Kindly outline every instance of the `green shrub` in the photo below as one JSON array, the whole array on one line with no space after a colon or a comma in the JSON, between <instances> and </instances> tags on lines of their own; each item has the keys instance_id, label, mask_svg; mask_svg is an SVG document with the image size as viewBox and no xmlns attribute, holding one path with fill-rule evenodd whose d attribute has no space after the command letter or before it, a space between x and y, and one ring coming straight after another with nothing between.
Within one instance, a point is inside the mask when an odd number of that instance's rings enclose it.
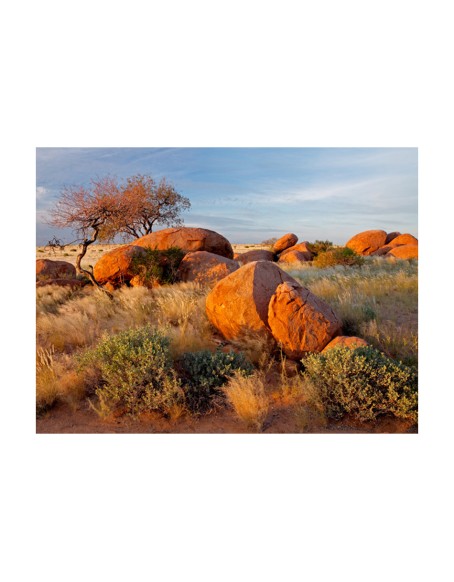
<instances>
[{"instance_id":1,"label":"green shrub","mask_svg":"<svg viewBox=\"0 0 454 582\"><path fill-rule=\"evenodd\" d=\"M319 253L313 260L313 265L319 268L331 267L335 265L352 266L360 266L364 264L364 258L351 249L345 247L338 248Z\"/></svg>"},{"instance_id":2,"label":"green shrub","mask_svg":"<svg viewBox=\"0 0 454 582\"><path fill-rule=\"evenodd\" d=\"M182 250L176 247L172 247L164 250L145 248L145 253L135 257L132 262L132 272L142 278L144 282L149 284L155 281L160 285L169 284L176 282L178 268L185 254Z\"/></svg>"},{"instance_id":3,"label":"green shrub","mask_svg":"<svg viewBox=\"0 0 454 582\"><path fill-rule=\"evenodd\" d=\"M314 243L310 243L307 245L309 249L315 256L319 255L319 254L330 250L334 248L332 242L327 240L323 241L317 240Z\"/></svg>"},{"instance_id":4,"label":"green shrub","mask_svg":"<svg viewBox=\"0 0 454 582\"><path fill-rule=\"evenodd\" d=\"M303 360L305 369L304 375L318 390L328 418L339 419L346 413L361 421L375 420L380 415L391 414L399 418L417 421L417 371L391 359L381 352L368 346L352 350L348 348L335 348L323 354L312 354Z\"/></svg>"},{"instance_id":5,"label":"green shrub","mask_svg":"<svg viewBox=\"0 0 454 582\"><path fill-rule=\"evenodd\" d=\"M128 330L112 336L105 336L97 346L86 351L80 359L80 369L97 370L100 380L96 392L99 402L100 412L105 415L117 410L134 415L147 411L157 410L165 413L184 398L178 381L172 368L172 361L169 349L169 340L146 326L135 330Z\"/></svg>"},{"instance_id":6,"label":"green shrub","mask_svg":"<svg viewBox=\"0 0 454 582\"><path fill-rule=\"evenodd\" d=\"M207 412L215 407L220 402L226 397L220 389L237 370L247 375L253 372L253 365L247 361L243 354L231 351L227 353L219 351L214 353L207 350L185 353L180 360L180 367L187 407L193 412Z\"/></svg>"}]
</instances>

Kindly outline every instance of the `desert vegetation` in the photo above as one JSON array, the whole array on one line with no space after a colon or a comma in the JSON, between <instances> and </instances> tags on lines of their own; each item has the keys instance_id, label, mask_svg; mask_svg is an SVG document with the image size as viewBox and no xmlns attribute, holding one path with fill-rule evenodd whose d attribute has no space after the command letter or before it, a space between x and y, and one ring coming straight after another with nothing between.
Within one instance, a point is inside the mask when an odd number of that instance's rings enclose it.
<instances>
[{"instance_id":1,"label":"desert vegetation","mask_svg":"<svg viewBox=\"0 0 454 582\"><path fill-rule=\"evenodd\" d=\"M312 262L281 265L287 274L329 305L340 319L343 334L362 337L369 346L355 349L341 348L295 360L288 358L279 346L259 334L249 333L240 338L226 340L207 318L206 301L212 287L194 282L174 282L175 265L171 265L169 278L165 281L155 254L151 252L147 276L160 279L160 285L121 286L109 296L95 292L91 285L76 288L49 284L37 288L37 402L38 423L43 429L59 411L97 419L94 430L112 430L113 419L142 424L140 430L194 431L260 432L393 431L414 430L417 425L417 262L368 256L352 264L316 265ZM319 249L318 257L334 249Z\"/></svg>"}]
</instances>

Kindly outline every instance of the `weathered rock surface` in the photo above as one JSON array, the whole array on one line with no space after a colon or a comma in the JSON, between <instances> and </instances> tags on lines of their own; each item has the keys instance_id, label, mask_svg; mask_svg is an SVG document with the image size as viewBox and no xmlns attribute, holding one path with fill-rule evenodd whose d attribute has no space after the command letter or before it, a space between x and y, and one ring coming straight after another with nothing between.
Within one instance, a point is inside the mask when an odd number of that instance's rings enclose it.
<instances>
[{"instance_id":1,"label":"weathered rock surface","mask_svg":"<svg viewBox=\"0 0 454 582\"><path fill-rule=\"evenodd\" d=\"M299 286L297 282L278 267L275 263L268 261L259 261L246 264L217 283L208 295L206 301L206 312L210 321L221 333L226 339L240 339L256 333L272 340L268 325L268 307L270 300L276 289L283 281Z\"/></svg>"},{"instance_id":2,"label":"weathered rock surface","mask_svg":"<svg viewBox=\"0 0 454 582\"><path fill-rule=\"evenodd\" d=\"M73 264L66 261L62 261L46 259L38 259L36 262L36 276L38 279L51 278L55 279L68 278L76 278L76 270Z\"/></svg>"},{"instance_id":3,"label":"weathered rock surface","mask_svg":"<svg viewBox=\"0 0 454 582\"><path fill-rule=\"evenodd\" d=\"M292 359L299 360L309 352L319 352L341 331L341 322L329 305L296 282L284 282L277 287L270 301L268 309L268 323L274 338L280 343L285 354Z\"/></svg>"},{"instance_id":4,"label":"weathered rock surface","mask_svg":"<svg viewBox=\"0 0 454 582\"><path fill-rule=\"evenodd\" d=\"M193 281L202 285L208 285L212 286L222 279L238 269L240 265L235 261L216 254L203 251L187 253L179 265L177 275L178 279L184 282L189 282Z\"/></svg>"},{"instance_id":5,"label":"weathered rock surface","mask_svg":"<svg viewBox=\"0 0 454 582\"><path fill-rule=\"evenodd\" d=\"M232 259L234 255L232 247L230 243L226 238L214 231L201 228L185 227L180 227L176 228L169 228L146 235L134 241L134 245L153 249L164 250L174 247L178 247L185 252L205 251L209 252Z\"/></svg>"},{"instance_id":6,"label":"weathered rock surface","mask_svg":"<svg viewBox=\"0 0 454 582\"><path fill-rule=\"evenodd\" d=\"M275 242L272 249L275 254L280 253L293 246L297 243L298 239L297 235L291 233L287 233Z\"/></svg>"},{"instance_id":7,"label":"weathered rock surface","mask_svg":"<svg viewBox=\"0 0 454 582\"><path fill-rule=\"evenodd\" d=\"M355 336L336 336L332 341L328 343L322 351L322 354L334 348L349 348L353 350L360 347L364 347L369 344L363 339Z\"/></svg>"},{"instance_id":8,"label":"weathered rock surface","mask_svg":"<svg viewBox=\"0 0 454 582\"><path fill-rule=\"evenodd\" d=\"M386 246L381 247L375 251L371 253L371 256L382 256L387 254L393 247L389 245L384 245Z\"/></svg>"},{"instance_id":9,"label":"weathered rock surface","mask_svg":"<svg viewBox=\"0 0 454 582\"><path fill-rule=\"evenodd\" d=\"M313 254L310 249L309 246L309 242L305 241L288 248L279 255L279 259L283 259L288 253L298 251L296 252L304 253L306 260L310 260L309 261L313 259Z\"/></svg>"},{"instance_id":10,"label":"weathered rock surface","mask_svg":"<svg viewBox=\"0 0 454 582\"><path fill-rule=\"evenodd\" d=\"M386 254L386 257L392 256L401 259L407 259L418 258L418 245L414 244L407 244L405 245L399 246L392 249Z\"/></svg>"},{"instance_id":11,"label":"weathered rock surface","mask_svg":"<svg viewBox=\"0 0 454 582\"><path fill-rule=\"evenodd\" d=\"M296 250L294 251L290 251L285 253L279 257L278 263L296 264L304 262L312 261L312 254L308 252L303 252Z\"/></svg>"},{"instance_id":12,"label":"weathered rock surface","mask_svg":"<svg viewBox=\"0 0 454 582\"><path fill-rule=\"evenodd\" d=\"M243 265L251 262L260 261L275 261L276 256L273 252L265 250L258 249L254 250L243 252L237 261Z\"/></svg>"},{"instance_id":13,"label":"weathered rock surface","mask_svg":"<svg viewBox=\"0 0 454 582\"><path fill-rule=\"evenodd\" d=\"M384 245L387 238L387 233L382 230L369 230L357 234L348 241L345 246L362 255L370 255Z\"/></svg>"},{"instance_id":14,"label":"weathered rock surface","mask_svg":"<svg viewBox=\"0 0 454 582\"><path fill-rule=\"evenodd\" d=\"M388 233L385 241L385 245L387 245L396 238L396 237L401 235L401 233L396 231L394 232Z\"/></svg>"},{"instance_id":15,"label":"weathered rock surface","mask_svg":"<svg viewBox=\"0 0 454 582\"><path fill-rule=\"evenodd\" d=\"M391 241L389 245L390 247L394 247L398 246L411 244L412 245L418 245L418 239L412 235L407 233L398 236Z\"/></svg>"},{"instance_id":16,"label":"weathered rock surface","mask_svg":"<svg viewBox=\"0 0 454 582\"><path fill-rule=\"evenodd\" d=\"M146 256L146 249L135 245L123 245L110 251L102 256L95 264L93 274L98 283L102 285L109 283L115 288L125 283L129 283L132 278L137 275L137 268L134 264L134 260Z\"/></svg>"}]
</instances>

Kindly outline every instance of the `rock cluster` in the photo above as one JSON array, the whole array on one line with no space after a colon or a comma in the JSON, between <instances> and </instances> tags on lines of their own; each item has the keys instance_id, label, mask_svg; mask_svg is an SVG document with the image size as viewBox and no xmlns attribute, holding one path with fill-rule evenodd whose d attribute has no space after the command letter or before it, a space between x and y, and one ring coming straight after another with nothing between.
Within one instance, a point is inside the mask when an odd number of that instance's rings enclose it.
<instances>
[{"instance_id":1,"label":"rock cluster","mask_svg":"<svg viewBox=\"0 0 454 582\"><path fill-rule=\"evenodd\" d=\"M208 318L217 330L228 340L239 340L257 335L267 340L273 340L279 344L286 355L291 359L300 360L307 352L320 351L341 331L341 323L339 319L328 305L279 268L276 264L268 261L256 261L243 266L217 283L207 297L206 310Z\"/></svg>"},{"instance_id":2,"label":"rock cluster","mask_svg":"<svg viewBox=\"0 0 454 582\"><path fill-rule=\"evenodd\" d=\"M393 232L388 234L382 230L369 230L357 234L348 241L345 246L362 255L393 257L405 259L418 258L418 240L413 235L405 233Z\"/></svg>"}]
</instances>

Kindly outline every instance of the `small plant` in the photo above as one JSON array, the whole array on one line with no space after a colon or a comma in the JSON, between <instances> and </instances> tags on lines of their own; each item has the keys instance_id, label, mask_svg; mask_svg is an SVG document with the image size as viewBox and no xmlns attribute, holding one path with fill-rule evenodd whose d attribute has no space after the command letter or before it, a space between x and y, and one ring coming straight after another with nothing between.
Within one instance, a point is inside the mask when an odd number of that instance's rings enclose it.
<instances>
[{"instance_id":1,"label":"small plant","mask_svg":"<svg viewBox=\"0 0 454 582\"><path fill-rule=\"evenodd\" d=\"M141 278L146 286L152 286L154 281L160 285L175 283L177 278L177 270L184 256L184 252L180 249L176 247L172 247L164 250L145 248L145 253L139 256L134 257L132 264L132 272Z\"/></svg>"},{"instance_id":2,"label":"small plant","mask_svg":"<svg viewBox=\"0 0 454 582\"><path fill-rule=\"evenodd\" d=\"M117 410L134 415L144 412L155 410L167 413L184 399L178 381L172 368L172 361L169 350L169 340L146 326L135 330L128 330L112 336L107 336L95 347L85 352L80 359L81 369L92 367L98 370L101 380L96 392L99 402L99 412L105 416Z\"/></svg>"},{"instance_id":3,"label":"small plant","mask_svg":"<svg viewBox=\"0 0 454 582\"><path fill-rule=\"evenodd\" d=\"M333 249L334 248L332 242L327 240L323 241L317 240L313 243L310 243L307 245L310 251L316 256L320 254L321 253L326 252Z\"/></svg>"},{"instance_id":4,"label":"small plant","mask_svg":"<svg viewBox=\"0 0 454 582\"><path fill-rule=\"evenodd\" d=\"M305 370L303 376L317 388L328 418L338 419L349 413L359 421L371 421L382 415L391 414L399 418L417 421L417 374L414 369L393 360L377 350L368 346L352 350L348 348L337 348L330 350L325 354L312 354L303 360Z\"/></svg>"},{"instance_id":5,"label":"small plant","mask_svg":"<svg viewBox=\"0 0 454 582\"><path fill-rule=\"evenodd\" d=\"M236 371L228 381L223 391L226 396L228 401L239 417L246 425L250 430L258 432L262 430L263 424L267 414L269 403L265 391L263 373L259 373L249 376L245 376L243 372Z\"/></svg>"},{"instance_id":6,"label":"small plant","mask_svg":"<svg viewBox=\"0 0 454 582\"><path fill-rule=\"evenodd\" d=\"M38 249L37 252L40 253L44 253L44 250L40 249Z\"/></svg>"},{"instance_id":7,"label":"small plant","mask_svg":"<svg viewBox=\"0 0 454 582\"><path fill-rule=\"evenodd\" d=\"M331 267L335 265L350 266L360 266L364 264L364 258L351 249L345 247L338 248L319 253L313 260L313 265L319 268Z\"/></svg>"},{"instance_id":8,"label":"small plant","mask_svg":"<svg viewBox=\"0 0 454 582\"><path fill-rule=\"evenodd\" d=\"M253 372L253 365L247 361L243 354L231 351L227 353L221 351L211 352L207 350L197 351L184 354L180 361L181 374L183 382L187 405L191 411L201 413L210 411L224 399L224 394L220 389L236 371L246 375Z\"/></svg>"},{"instance_id":9,"label":"small plant","mask_svg":"<svg viewBox=\"0 0 454 582\"><path fill-rule=\"evenodd\" d=\"M272 237L272 238L267 239L261 242L260 244L262 245L266 245L271 247L276 243L278 239L276 237Z\"/></svg>"}]
</instances>

